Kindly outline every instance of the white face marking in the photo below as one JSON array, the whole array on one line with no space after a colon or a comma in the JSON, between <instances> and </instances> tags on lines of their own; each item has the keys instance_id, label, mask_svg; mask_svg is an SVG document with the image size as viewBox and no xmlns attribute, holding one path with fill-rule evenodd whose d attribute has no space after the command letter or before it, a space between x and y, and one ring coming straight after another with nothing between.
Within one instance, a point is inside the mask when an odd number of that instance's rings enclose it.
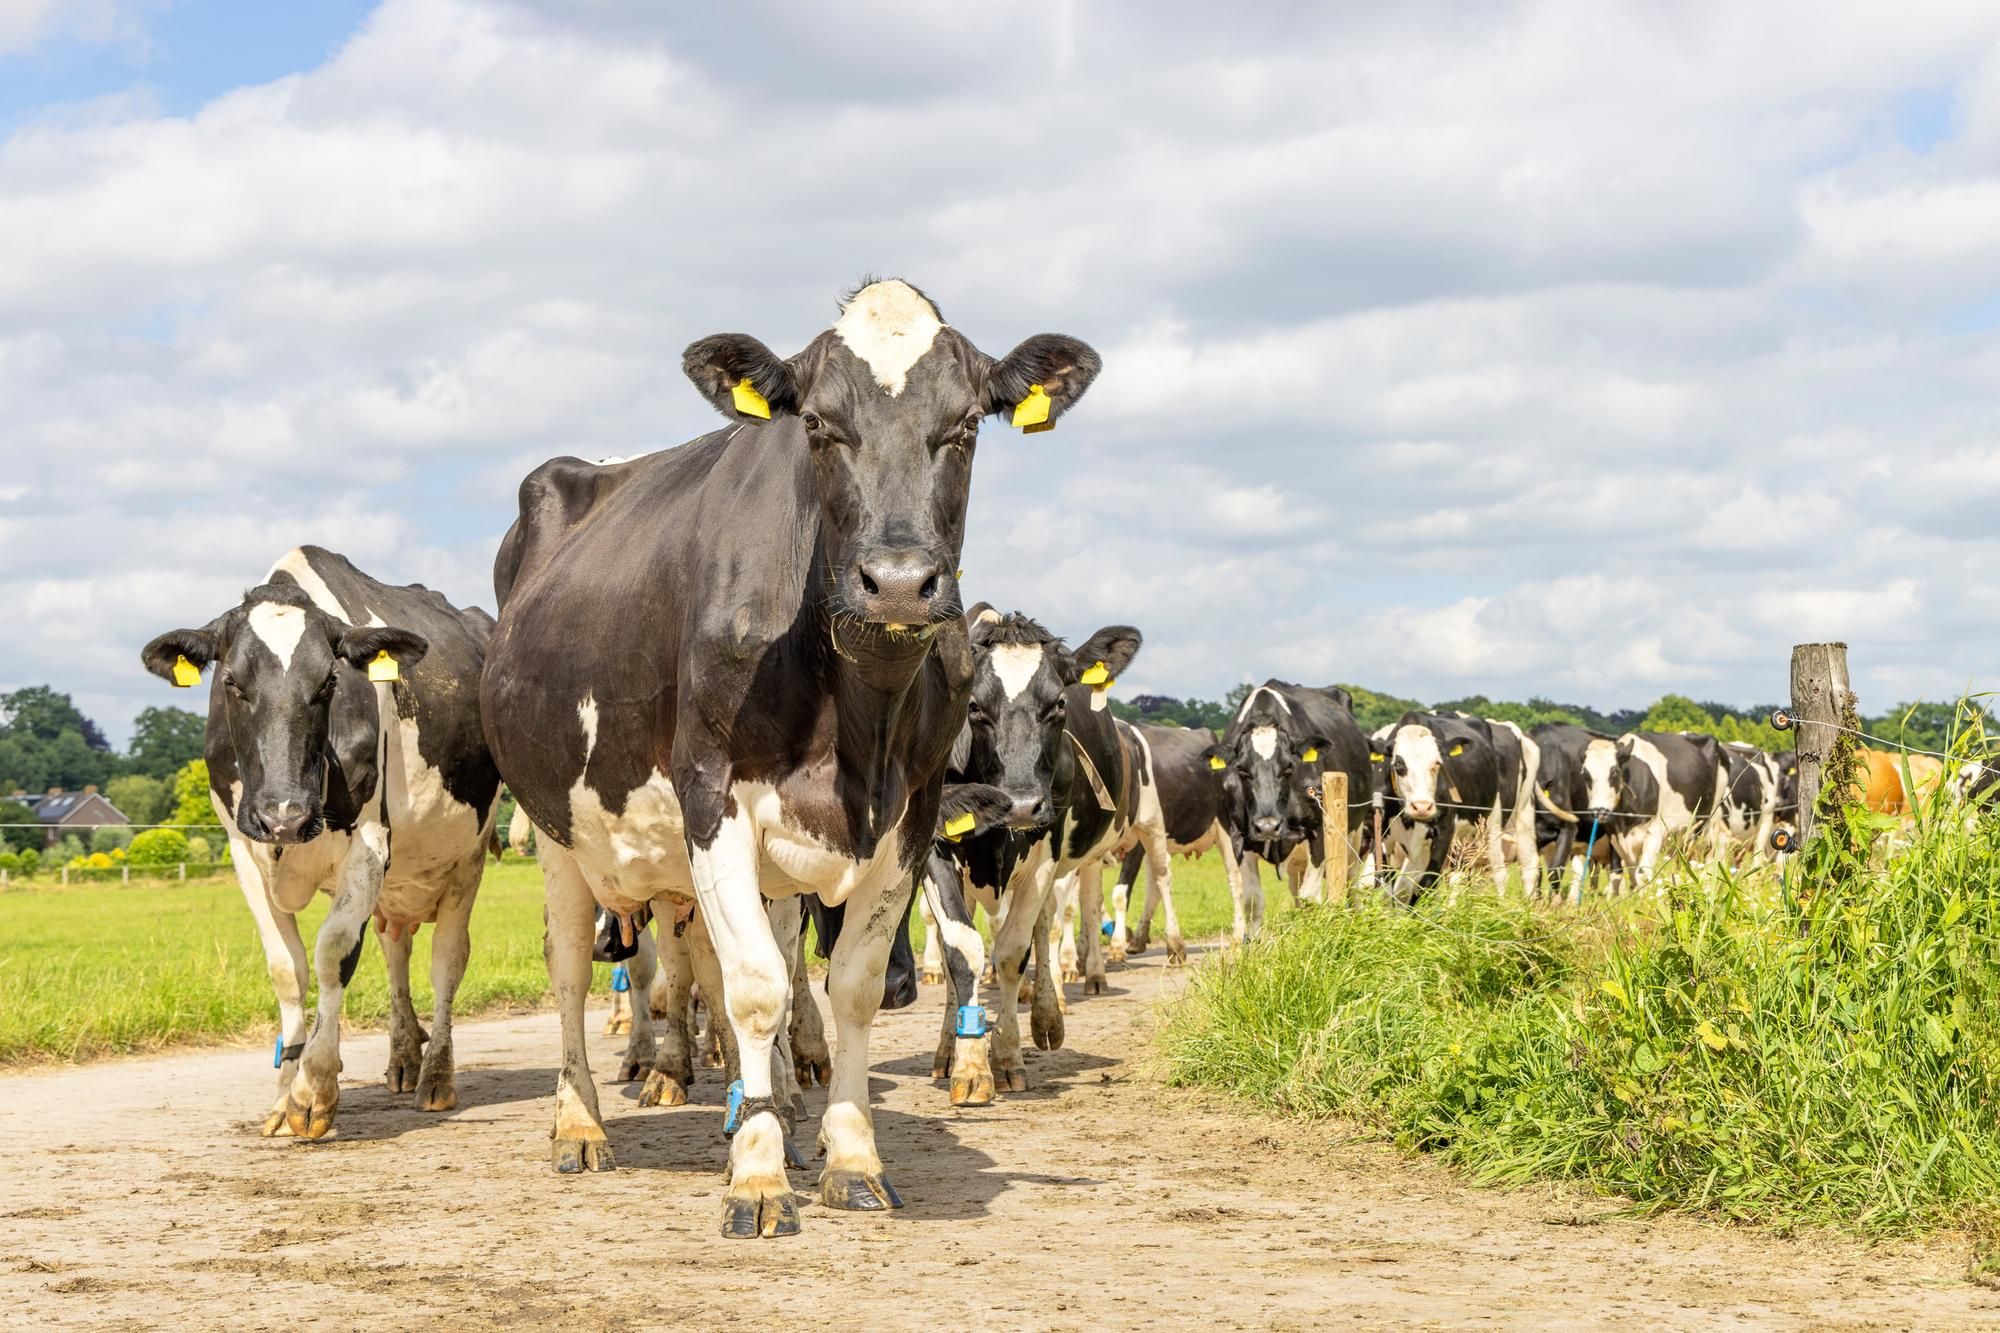
<instances>
[{"instance_id":1,"label":"white face marking","mask_svg":"<svg viewBox=\"0 0 2000 1333\"><path fill-rule=\"evenodd\" d=\"M1588 743L1582 759L1582 768L1587 780L1587 797L1584 809L1616 810L1618 804L1617 794L1612 785L1611 775L1617 764L1616 748L1613 742L1594 739Z\"/></svg>"},{"instance_id":2,"label":"white face marking","mask_svg":"<svg viewBox=\"0 0 2000 1333\"><path fill-rule=\"evenodd\" d=\"M1277 745L1277 732L1273 726L1260 726L1252 730L1250 738L1253 751L1260 758L1269 759L1274 755Z\"/></svg>"},{"instance_id":3,"label":"white face marking","mask_svg":"<svg viewBox=\"0 0 2000 1333\"><path fill-rule=\"evenodd\" d=\"M349 615L310 563L303 549L294 548L279 559L266 574L264 581L268 583L279 573L286 573L316 607L338 619L349 622Z\"/></svg>"},{"instance_id":4,"label":"white face marking","mask_svg":"<svg viewBox=\"0 0 2000 1333\"><path fill-rule=\"evenodd\" d=\"M1414 805L1434 806L1436 801L1437 776L1442 760L1436 737L1428 728L1413 724L1400 727L1396 730L1393 741L1393 756L1403 761L1406 771L1400 774L1391 768L1392 788L1398 796Z\"/></svg>"},{"instance_id":5,"label":"white face marking","mask_svg":"<svg viewBox=\"0 0 2000 1333\"><path fill-rule=\"evenodd\" d=\"M578 714L585 741L585 755L584 760L586 768L594 751L598 733L598 710L593 694L587 692L578 706Z\"/></svg>"},{"instance_id":6,"label":"white face marking","mask_svg":"<svg viewBox=\"0 0 2000 1333\"><path fill-rule=\"evenodd\" d=\"M284 670L289 671L294 655L306 629L305 611L293 606L261 602L251 609L248 618L249 628L276 656Z\"/></svg>"},{"instance_id":7,"label":"white face marking","mask_svg":"<svg viewBox=\"0 0 2000 1333\"><path fill-rule=\"evenodd\" d=\"M904 282L892 280L870 284L849 300L833 330L853 353L869 367L879 385L892 397L899 395L906 386L907 371L927 352L944 326L927 300Z\"/></svg>"},{"instance_id":8,"label":"white face marking","mask_svg":"<svg viewBox=\"0 0 2000 1333\"><path fill-rule=\"evenodd\" d=\"M1032 683L1044 660L1044 649L1038 645L1002 645L991 650L988 658L1008 700L1016 699Z\"/></svg>"},{"instance_id":9,"label":"white face marking","mask_svg":"<svg viewBox=\"0 0 2000 1333\"><path fill-rule=\"evenodd\" d=\"M1259 686L1251 691L1246 697L1238 712L1237 717L1239 721L1245 717L1260 697L1268 695L1281 710L1289 712L1284 706L1283 699L1267 687Z\"/></svg>"}]
</instances>

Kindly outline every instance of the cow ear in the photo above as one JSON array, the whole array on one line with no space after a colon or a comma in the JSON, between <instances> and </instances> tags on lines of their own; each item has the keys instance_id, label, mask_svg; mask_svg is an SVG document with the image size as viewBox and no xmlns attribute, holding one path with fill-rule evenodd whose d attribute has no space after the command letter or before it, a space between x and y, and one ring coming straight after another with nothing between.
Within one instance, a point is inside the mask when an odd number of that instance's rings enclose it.
<instances>
[{"instance_id":1,"label":"cow ear","mask_svg":"<svg viewBox=\"0 0 2000 1333\"><path fill-rule=\"evenodd\" d=\"M392 627L375 626L353 629L341 635L336 644L336 651L349 663L359 668L368 668L383 653L399 668L411 668L425 656L429 645L424 638L412 632Z\"/></svg>"},{"instance_id":2,"label":"cow ear","mask_svg":"<svg viewBox=\"0 0 2000 1333\"><path fill-rule=\"evenodd\" d=\"M947 784L944 790L938 818L939 835L951 841L983 833L1004 823L1012 809L1012 799L999 788L983 784Z\"/></svg>"},{"instance_id":3,"label":"cow ear","mask_svg":"<svg viewBox=\"0 0 2000 1333\"><path fill-rule=\"evenodd\" d=\"M683 371L698 389L724 416L733 420L769 419L775 414L796 414L802 395L795 366L777 357L762 342L746 334L715 334L692 343L683 354Z\"/></svg>"},{"instance_id":4,"label":"cow ear","mask_svg":"<svg viewBox=\"0 0 2000 1333\"><path fill-rule=\"evenodd\" d=\"M1301 762L1312 764L1322 763L1329 743L1326 738L1316 735L1308 735L1298 740L1295 745L1295 756Z\"/></svg>"},{"instance_id":5,"label":"cow ear","mask_svg":"<svg viewBox=\"0 0 2000 1333\"><path fill-rule=\"evenodd\" d=\"M1071 654L1071 663L1066 675L1066 684L1085 683L1095 685L1108 685L1122 675L1136 655L1142 643L1142 636L1137 629L1129 626L1114 625L1101 628ZM1089 675L1099 678L1086 680Z\"/></svg>"},{"instance_id":6,"label":"cow ear","mask_svg":"<svg viewBox=\"0 0 2000 1333\"><path fill-rule=\"evenodd\" d=\"M985 409L988 414L1015 414L1019 409L1026 429L1046 429L1084 394L1101 369L1101 358L1085 343L1063 335L1043 334L1030 337L988 368Z\"/></svg>"},{"instance_id":7,"label":"cow ear","mask_svg":"<svg viewBox=\"0 0 2000 1333\"><path fill-rule=\"evenodd\" d=\"M218 639L212 623L209 627L172 630L155 638L142 649L142 663L148 671L176 686L187 687L198 682L200 672L214 660L219 650ZM190 666L193 672L192 678L187 674Z\"/></svg>"},{"instance_id":8,"label":"cow ear","mask_svg":"<svg viewBox=\"0 0 2000 1333\"><path fill-rule=\"evenodd\" d=\"M1229 766L1228 761L1222 752L1220 742L1206 746L1199 754L1198 761L1203 768L1218 773L1226 771Z\"/></svg>"}]
</instances>

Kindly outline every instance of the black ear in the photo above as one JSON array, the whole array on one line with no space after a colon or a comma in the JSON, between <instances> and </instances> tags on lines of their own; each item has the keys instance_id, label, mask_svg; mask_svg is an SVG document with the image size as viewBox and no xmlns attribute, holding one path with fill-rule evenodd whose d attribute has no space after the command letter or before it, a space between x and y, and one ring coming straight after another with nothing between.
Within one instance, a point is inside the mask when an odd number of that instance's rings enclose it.
<instances>
[{"instance_id":1,"label":"black ear","mask_svg":"<svg viewBox=\"0 0 2000 1333\"><path fill-rule=\"evenodd\" d=\"M174 678L174 670L180 658L184 657L198 670L205 668L213 661L219 651L218 638L211 623L210 627L177 629L158 636L142 649L141 660L147 670L170 683L181 684Z\"/></svg>"},{"instance_id":2,"label":"black ear","mask_svg":"<svg viewBox=\"0 0 2000 1333\"><path fill-rule=\"evenodd\" d=\"M340 656L356 667L365 669L381 652L387 652L400 668L407 669L419 662L427 652L428 644L424 638L412 632L392 627L375 626L354 629L340 636L335 649Z\"/></svg>"},{"instance_id":3,"label":"black ear","mask_svg":"<svg viewBox=\"0 0 2000 1333\"><path fill-rule=\"evenodd\" d=\"M1135 657L1142 643L1142 636L1137 629L1129 626L1115 625L1101 628L1072 653L1066 684L1075 684L1098 663L1103 664L1107 681L1091 683L1108 683L1122 675Z\"/></svg>"},{"instance_id":4,"label":"black ear","mask_svg":"<svg viewBox=\"0 0 2000 1333\"><path fill-rule=\"evenodd\" d=\"M986 413L1010 415L1038 384L1049 400L1048 422L1052 423L1081 397L1101 370L1101 360L1092 348L1080 341L1063 335L1041 334L1027 339L989 368L987 380Z\"/></svg>"},{"instance_id":5,"label":"black ear","mask_svg":"<svg viewBox=\"0 0 2000 1333\"><path fill-rule=\"evenodd\" d=\"M946 784L939 812L938 828L941 836L954 840L983 833L1004 823L1012 810L1013 800L999 788L983 784Z\"/></svg>"},{"instance_id":6,"label":"black ear","mask_svg":"<svg viewBox=\"0 0 2000 1333\"><path fill-rule=\"evenodd\" d=\"M1324 765L1329 762L1325 754L1330 743L1326 738L1315 735L1308 735L1297 740L1295 744L1295 755L1302 762Z\"/></svg>"},{"instance_id":7,"label":"black ear","mask_svg":"<svg viewBox=\"0 0 2000 1333\"><path fill-rule=\"evenodd\" d=\"M762 342L746 334L718 334L695 341L684 352L682 369L695 386L725 417L738 421L760 419L764 415L754 410L756 398L762 398L772 415L796 413L803 393L793 366L777 357ZM736 394L737 386L747 379L756 397Z\"/></svg>"},{"instance_id":8,"label":"black ear","mask_svg":"<svg viewBox=\"0 0 2000 1333\"><path fill-rule=\"evenodd\" d=\"M1218 774L1226 772L1230 764L1219 742L1206 746L1200 753L1197 760L1202 770Z\"/></svg>"}]
</instances>

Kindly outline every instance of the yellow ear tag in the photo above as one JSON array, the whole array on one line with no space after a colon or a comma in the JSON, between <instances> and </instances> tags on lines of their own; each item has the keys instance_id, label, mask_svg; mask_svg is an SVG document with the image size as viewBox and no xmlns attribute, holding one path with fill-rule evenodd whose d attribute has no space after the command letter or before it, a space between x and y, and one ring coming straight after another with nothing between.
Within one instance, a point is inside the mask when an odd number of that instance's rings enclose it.
<instances>
[{"instance_id":1,"label":"yellow ear tag","mask_svg":"<svg viewBox=\"0 0 2000 1333\"><path fill-rule=\"evenodd\" d=\"M385 649L379 651L375 658L370 661L367 667L367 677L369 681L377 683L395 682L400 680L399 664Z\"/></svg>"},{"instance_id":2,"label":"yellow ear tag","mask_svg":"<svg viewBox=\"0 0 2000 1333\"><path fill-rule=\"evenodd\" d=\"M1080 683L1090 686L1107 688L1113 683L1105 663L1099 660L1080 675Z\"/></svg>"},{"instance_id":3,"label":"yellow ear tag","mask_svg":"<svg viewBox=\"0 0 2000 1333\"><path fill-rule=\"evenodd\" d=\"M1378 752L1371 752L1370 758L1372 762L1383 762L1386 758L1385 754Z\"/></svg>"},{"instance_id":4,"label":"yellow ear tag","mask_svg":"<svg viewBox=\"0 0 2000 1333\"><path fill-rule=\"evenodd\" d=\"M965 834L973 830L977 822L975 816L968 812L952 817L943 825L943 836L952 841L957 841Z\"/></svg>"},{"instance_id":5,"label":"yellow ear tag","mask_svg":"<svg viewBox=\"0 0 2000 1333\"><path fill-rule=\"evenodd\" d=\"M1053 429L1053 422L1049 420L1052 402L1041 384L1030 385L1028 393L1016 406L1012 418L1012 424L1026 433L1037 433Z\"/></svg>"},{"instance_id":6,"label":"yellow ear tag","mask_svg":"<svg viewBox=\"0 0 2000 1333\"><path fill-rule=\"evenodd\" d=\"M1450 757L1456 757L1463 754L1465 747L1463 742L1452 746L1448 753Z\"/></svg>"},{"instance_id":7,"label":"yellow ear tag","mask_svg":"<svg viewBox=\"0 0 2000 1333\"><path fill-rule=\"evenodd\" d=\"M748 377L738 381L732 388L732 399L735 409L742 414L768 420L771 416L771 410L767 400L757 391Z\"/></svg>"},{"instance_id":8,"label":"yellow ear tag","mask_svg":"<svg viewBox=\"0 0 2000 1333\"><path fill-rule=\"evenodd\" d=\"M1316 748L1307 748L1301 756L1302 762L1311 763L1318 761L1319 754Z\"/></svg>"},{"instance_id":9,"label":"yellow ear tag","mask_svg":"<svg viewBox=\"0 0 2000 1333\"><path fill-rule=\"evenodd\" d=\"M178 655L172 669L173 685L179 688L190 688L200 684L201 670L184 655Z\"/></svg>"},{"instance_id":10,"label":"yellow ear tag","mask_svg":"<svg viewBox=\"0 0 2000 1333\"><path fill-rule=\"evenodd\" d=\"M1226 770L1227 764L1225 760L1220 756L1211 756L1209 760L1209 766L1212 770L1220 772Z\"/></svg>"}]
</instances>

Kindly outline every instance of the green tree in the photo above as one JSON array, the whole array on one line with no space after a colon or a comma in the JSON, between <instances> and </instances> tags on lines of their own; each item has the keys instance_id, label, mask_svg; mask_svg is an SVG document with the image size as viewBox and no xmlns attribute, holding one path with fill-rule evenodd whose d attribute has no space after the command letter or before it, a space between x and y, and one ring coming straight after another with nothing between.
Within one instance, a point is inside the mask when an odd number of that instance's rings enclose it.
<instances>
[{"instance_id":1,"label":"green tree","mask_svg":"<svg viewBox=\"0 0 2000 1333\"><path fill-rule=\"evenodd\" d=\"M41 852L36 848L21 849L18 854L19 862L23 875L32 876L37 873L42 862Z\"/></svg>"},{"instance_id":2,"label":"green tree","mask_svg":"<svg viewBox=\"0 0 2000 1333\"><path fill-rule=\"evenodd\" d=\"M1716 726L1716 719L1688 696L1668 694L1656 702L1646 714L1639 729L1660 732L1692 731L1713 734Z\"/></svg>"},{"instance_id":3,"label":"green tree","mask_svg":"<svg viewBox=\"0 0 2000 1333\"><path fill-rule=\"evenodd\" d=\"M173 865L189 860L189 838L178 829L148 829L133 839L127 858L130 864L149 866Z\"/></svg>"},{"instance_id":4,"label":"green tree","mask_svg":"<svg viewBox=\"0 0 2000 1333\"><path fill-rule=\"evenodd\" d=\"M131 774L113 779L104 787L104 796L133 823L143 825L163 822L173 808L174 798L172 788L164 778L140 774Z\"/></svg>"},{"instance_id":5,"label":"green tree","mask_svg":"<svg viewBox=\"0 0 2000 1333\"><path fill-rule=\"evenodd\" d=\"M188 762L175 775L173 786L174 805L170 824L213 827L218 829L216 813L209 794L209 776L205 760L197 759Z\"/></svg>"},{"instance_id":6,"label":"green tree","mask_svg":"<svg viewBox=\"0 0 2000 1333\"><path fill-rule=\"evenodd\" d=\"M76 732L89 748L108 754L112 747L98 726L77 708L68 694L60 693L45 684L0 694L0 719L10 736L30 735L44 741L53 742L65 732Z\"/></svg>"},{"instance_id":7,"label":"green tree","mask_svg":"<svg viewBox=\"0 0 2000 1333\"><path fill-rule=\"evenodd\" d=\"M41 846L43 839L42 827L36 819L34 812L29 806L17 801L0 801L0 827L0 843L18 850Z\"/></svg>"},{"instance_id":8,"label":"green tree","mask_svg":"<svg viewBox=\"0 0 2000 1333\"><path fill-rule=\"evenodd\" d=\"M1384 725L1397 721L1408 711L1422 711L1424 706L1418 701L1380 693L1358 685L1343 683L1342 688L1347 689L1352 697L1352 711L1356 722L1364 733L1372 732Z\"/></svg>"},{"instance_id":9,"label":"green tree","mask_svg":"<svg viewBox=\"0 0 2000 1333\"><path fill-rule=\"evenodd\" d=\"M171 706L152 706L142 710L135 719L132 741L127 755L127 767L130 772L164 780L169 778L185 764L203 755L206 723L202 716L189 710Z\"/></svg>"},{"instance_id":10,"label":"green tree","mask_svg":"<svg viewBox=\"0 0 2000 1333\"><path fill-rule=\"evenodd\" d=\"M92 828L89 845L91 851L109 853L115 849L128 846L133 840L134 834L131 829L115 825L105 825Z\"/></svg>"}]
</instances>

